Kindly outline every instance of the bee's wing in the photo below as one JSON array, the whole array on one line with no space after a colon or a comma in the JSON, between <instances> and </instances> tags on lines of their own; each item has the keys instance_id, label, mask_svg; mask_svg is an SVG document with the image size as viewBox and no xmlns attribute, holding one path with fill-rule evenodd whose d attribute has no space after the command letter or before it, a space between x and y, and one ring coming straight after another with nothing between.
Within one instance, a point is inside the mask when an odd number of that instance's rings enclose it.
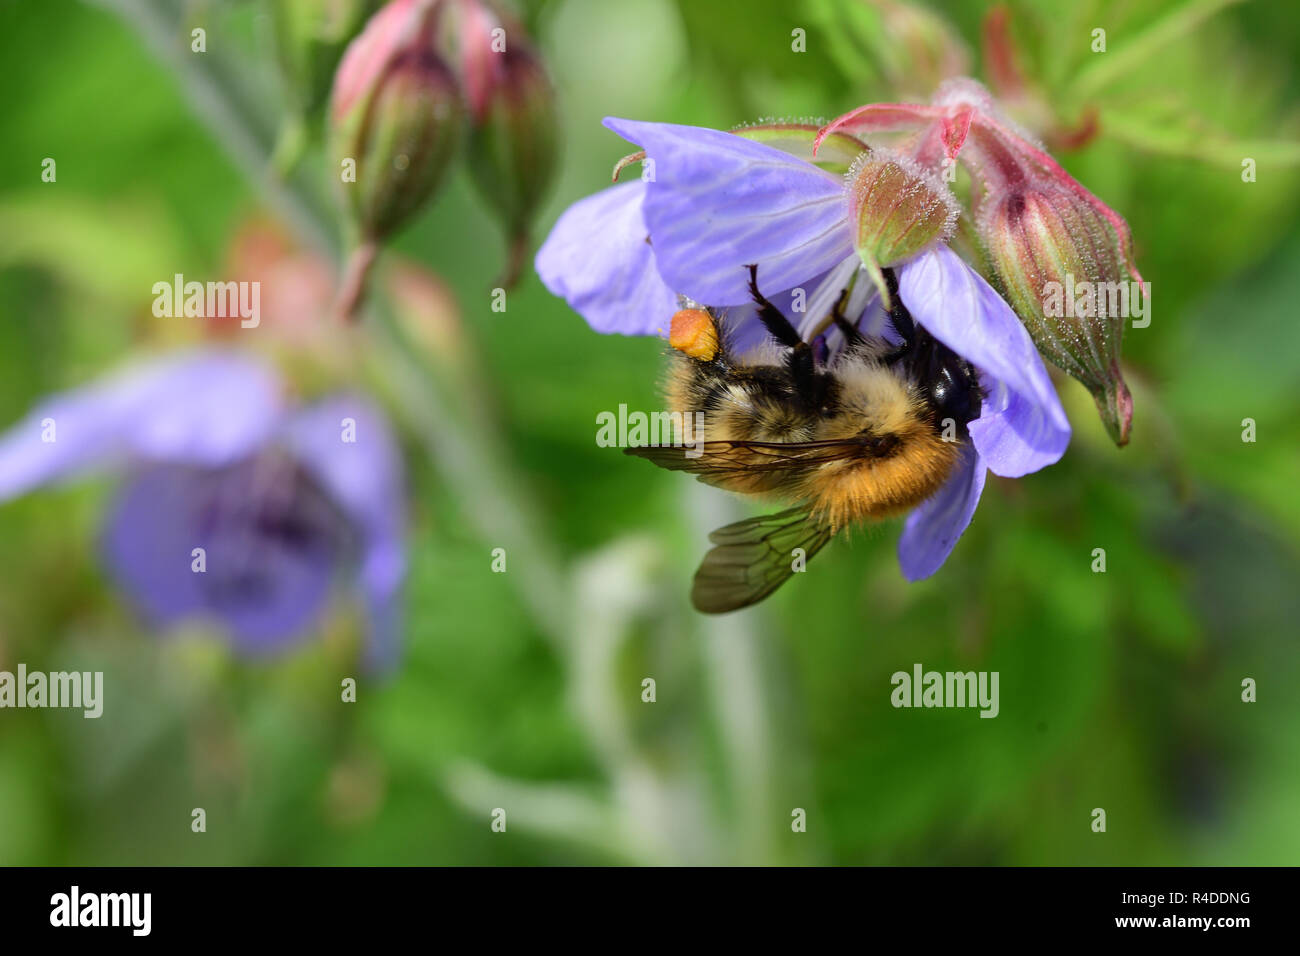
<instances>
[{"instance_id":1,"label":"bee's wing","mask_svg":"<svg viewBox=\"0 0 1300 956\"><path fill-rule=\"evenodd\" d=\"M647 446L626 448L624 453L644 458L666 469L693 473L702 482L748 492L774 491L796 482L807 472L822 464L861 455L865 446L860 437L806 442L769 442L730 440L705 441L694 446ZM744 481L744 487L736 487L737 481Z\"/></svg>"},{"instance_id":2,"label":"bee's wing","mask_svg":"<svg viewBox=\"0 0 1300 956\"><path fill-rule=\"evenodd\" d=\"M810 559L830 540L834 533L828 525L812 517L805 506L778 513L747 519L726 526L711 533L709 538L716 545L707 554L696 573L692 591L692 602L699 611L719 614L755 604L773 592L794 573L794 549L802 548L804 560Z\"/></svg>"}]
</instances>

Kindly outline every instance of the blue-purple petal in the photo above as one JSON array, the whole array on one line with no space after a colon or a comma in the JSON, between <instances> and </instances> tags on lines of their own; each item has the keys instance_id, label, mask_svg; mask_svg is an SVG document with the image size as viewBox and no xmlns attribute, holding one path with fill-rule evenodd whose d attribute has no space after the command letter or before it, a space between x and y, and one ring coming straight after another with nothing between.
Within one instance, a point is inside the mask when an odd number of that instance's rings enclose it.
<instances>
[{"instance_id":1,"label":"blue-purple petal","mask_svg":"<svg viewBox=\"0 0 1300 956\"><path fill-rule=\"evenodd\" d=\"M162 630L187 621L217 621L231 644L241 653L258 656L281 651L304 638L323 612L349 542L340 513L282 457L263 455L215 471L174 464L151 465L133 474L123 486L106 522L102 542L109 574L151 625Z\"/></svg>"},{"instance_id":2,"label":"blue-purple petal","mask_svg":"<svg viewBox=\"0 0 1300 956\"><path fill-rule=\"evenodd\" d=\"M194 548L212 545L198 532L199 492L192 484L195 472L180 466L155 466L128 478L121 488L104 527L103 544L108 571L136 607L158 628L205 612L207 603L201 589L202 580L191 568Z\"/></svg>"},{"instance_id":3,"label":"blue-purple petal","mask_svg":"<svg viewBox=\"0 0 1300 956\"><path fill-rule=\"evenodd\" d=\"M576 202L563 213L535 257L535 268L544 285L554 294L565 299L597 332L631 335L648 335L666 331L677 304L676 296L660 277L642 216L646 184L638 181L614 186Z\"/></svg>"},{"instance_id":4,"label":"blue-purple petal","mask_svg":"<svg viewBox=\"0 0 1300 956\"><path fill-rule=\"evenodd\" d=\"M898 545L899 564L904 576L913 581L924 579L935 573L945 562L970 522L979 502L985 482L987 469L978 452L970 446L965 446L952 475L937 492L914 509L907 517Z\"/></svg>"},{"instance_id":5,"label":"blue-purple petal","mask_svg":"<svg viewBox=\"0 0 1300 956\"><path fill-rule=\"evenodd\" d=\"M604 125L644 149L655 165L643 212L653 243L659 272L670 288L709 305L738 305L748 300L746 264L758 264L760 285L765 289L789 289L821 274L853 254L842 179L776 148L725 132L695 127L607 118Z\"/></svg>"},{"instance_id":6,"label":"blue-purple petal","mask_svg":"<svg viewBox=\"0 0 1300 956\"><path fill-rule=\"evenodd\" d=\"M900 296L915 320L943 343L976 366L988 395L979 419L969 424L971 437L990 471L1005 477L1018 477L1056 462L1064 454L1071 436L1070 426L1051 381L1032 340L1013 311L989 284L946 246L936 244L899 269Z\"/></svg>"},{"instance_id":7,"label":"blue-purple petal","mask_svg":"<svg viewBox=\"0 0 1300 956\"><path fill-rule=\"evenodd\" d=\"M275 374L260 362L228 352L204 351L150 361L124 370L106 380L52 397L0 437L0 501L20 495L35 487L130 458L219 466L239 459L261 444L277 426L281 407L281 385Z\"/></svg>"},{"instance_id":8,"label":"blue-purple petal","mask_svg":"<svg viewBox=\"0 0 1300 956\"><path fill-rule=\"evenodd\" d=\"M367 613L368 637L366 648L366 663L381 670L395 663L398 650L400 588L407 568L404 533L406 488L400 449L383 413L371 401L353 394L333 395L296 414L286 423L284 439L288 449L342 509L360 533L360 565L358 580Z\"/></svg>"}]
</instances>

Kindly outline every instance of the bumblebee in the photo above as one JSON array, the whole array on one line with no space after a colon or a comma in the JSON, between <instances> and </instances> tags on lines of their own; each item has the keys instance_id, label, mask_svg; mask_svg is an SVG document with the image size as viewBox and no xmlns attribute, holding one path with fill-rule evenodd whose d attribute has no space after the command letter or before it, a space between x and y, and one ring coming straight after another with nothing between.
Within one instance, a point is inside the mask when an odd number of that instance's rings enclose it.
<instances>
[{"instance_id":1,"label":"bumblebee","mask_svg":"<svg viewBox=\"0 0 1300 956\"><path fill-rule=\"evenodd\" d=\"M846 343L834 356L827 355L823 336L806 343L787 318L759 292L756 266L749 266L749 287L760 320L775 342L742 356L735 354L713 308L684 308L673 316L670 329L671 363L665 388L667 405L685 422L700 421L702 432L683 444L635 447L624 450L669 470L691 472L702 482L734 492L792 505L785 511L736 522L711 533L711 548L695 575L691 601L700 612L719 613L751 606L772 593L794 573L796 548L809 560L843 528L902 515L936 492L950 476L969 437L967 424L979 416L983 397L974 368L915 323L901 301L894 272L884 269L892 304L888 317L902 344L863 334L844 314L850 290L844 290L830 317Z\"/></svg>"}]
</instances>

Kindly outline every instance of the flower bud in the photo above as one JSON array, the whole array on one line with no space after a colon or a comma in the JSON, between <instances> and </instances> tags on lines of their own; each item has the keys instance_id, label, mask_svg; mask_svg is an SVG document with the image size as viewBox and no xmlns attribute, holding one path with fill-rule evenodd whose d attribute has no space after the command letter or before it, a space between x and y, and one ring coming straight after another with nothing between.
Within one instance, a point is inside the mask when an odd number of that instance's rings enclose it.
<instances>
[{"instance_id":1,"label":"flower bud","mask_svg":"<svg viewBox=\"0 0 1300 956\"><path fill-rule=\"evenodd\" d=\"M947 239L952 235L959 209L955 199L939 179L909 157L878 148L859 157L848 173L849 216L855 249L880 292L883 302L888 305L890 296L881 270L910 258L934 241Z\"/></svg>"},{"instance_id":2,"label":"flower bud","mask_svg":"<svg viewBox=\"0 0 1300 956\"><path fill-rule=\"evenodd\" d=\"M394 316L410 345L436 366L441 376L458 390L469 396L476 387L472 382L483 377L483 370L478 367L477 354L467 337L455 294L450 285L431 270L414 261L397 258L389 263L383 274L383 282Z\"/></svg>"},{"instance_id":3,"label":"flower bud","mask_svg":"<svg viewBox=\"0 0 1300 956\"><path fill-rule=\"evenodd\" d=\"M458 144L464 111L455 77L435 50L433 20L438 7L416 0L394 0L371 19L364 32L350 45L336 76L331 109L333 156L342 176L347 209L363 243L384 241L422 207L440 183ZM353 177L349 177L348 160L355 164Z\"/></svg>"},{"instance_id":4,"label":"flower bud","mask_svg":"<svg viewBox=\"0 0 1300 956\"><path fill-rule=\"evenodd\" d=\"M555 170L557 121L554 90L541 61L518 26L503 20L487 4L471 0L462 6L459 36L459 54L470 119L468 146L469 171L474 184L507 231L511 245L511 258L503 285L513 285L524 260L532 219Z\"/></svg>"},{"instance_id":5,"label":"flower bud","mask_svg":"<svg viewBox=\"0 0 1300 956\"><path fill-rule=\"evenodd\" d=\"M976 81L961 77L944 83L929 104L869 104L835 119L820 130L815 146L834 135L910 131L907 156L926 171L936 171L958 158L972 175L971 207L994 277L1043 354L1091 390L1110 435L1120 446L1128 441L1133 403L1120 371L1119 359L1126 304L1135 313L1133 298L1150 294L1132 259L1130 233L1124 220L1072 177L1001 114L987 91ZM878 231L859 224L856 242L869 270L872 262L863 249L888 237L890 229ZM865 204L855 196L855 210Z\"/></svg>"},{"instance_id":6,"label":"flower bud","mask_svg":"<svg viewBox=\"0 0 1300 956\"><path fill-rule=\"evenodd\" d=\"M1023 321L1041 352L1091 391L1111 437L1119 444L1127 442L1133 404L1118 365L1125 317L1109 306L1138 292L1128 284L1128 273L1113 229L1101 212L1067 190L1041 184L1011 191L986 206L980 227L992 266L1010 303Z\"/></svg>"},{"instance_id":7,"label":"flower bud","mask_svg":"<svg viewBox=\"0 0 1300 956\"><path fill-rule=\"evenodd\" d=\"M972 126L967 152L962 155L983 191L979 194L975 217L991 266L1004 293L1044 355L1090 390L1107 430L1118 446L1128 443L1133 401L1120 371L1121 338L1127 317L1136 307L1135 298L1149 293L1132 261L1130 233L1124 220L1066 173L1052 158L1015 132L994 113L986 113Z\"/></svg>"}]
</instances>

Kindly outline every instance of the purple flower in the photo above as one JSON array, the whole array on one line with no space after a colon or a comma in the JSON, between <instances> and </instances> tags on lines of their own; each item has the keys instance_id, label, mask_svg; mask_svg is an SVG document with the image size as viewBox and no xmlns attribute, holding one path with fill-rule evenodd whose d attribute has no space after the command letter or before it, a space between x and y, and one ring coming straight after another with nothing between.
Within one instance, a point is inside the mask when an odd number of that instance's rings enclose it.
<instances>
[{"instance_id":1,"label":"purple flower","mask_svg":"<svg viewBox=\"0 0 1300 956\"><path fill-rule=\"evenodd\" d=\"M565 299L598 332L631 335L657 334L677 307L677 296L660 277L641 213L647 184L641 181L613 186L577 202L564 212L536 255L535 267L544 284L554 294Z\"/></svg>"},{"instance_id":2,"label":"purple flower","mask_svg":"<svg viewBox=\"0 0 1300 956\"><path fill-rule=\"evenodd\" d=\"M654 180L637 187L618 187L578 203L563 216L538 255L537 269L550 290L564 296L598 331L610 328L604 317L620 313L626 324L619 331L649 333L661 327L677 303L673 293L726 310L732 329L756 326L749 301L747 264L755 263L765 288L807 290L803 320L795 322L806 339L820 331L841 290L854 283L847 312L863 329L890 336L892 330L869 281L855 281L862 264L854 248L845 179L789 152L731 133L686 126L607 119L605 125L642 148L654 163ZM900 566L910 580L928 577L941 566L973 516L988 471L1016 478L1058 461L1069 444L1070 427L1042 361L1018 317L982 277L940 242L896 267L900 299L917 323L976 368L986 396L980 417L969 424L972 445L947 483L908 516L899 545ZM617 202L620 226L611 236L601 216ZM630 289L654 290L639 300L618 299ZM832 350L842 341L832 328L825 337ZM789 311L781 298L770 296L782 311Z\"/></svg>"},{"instance_id":3,"label":"purple flower","mask_svg":"<svg viewBox=\"0 0 1300 956\"><path fill-rule=\"evenodd\" d=\"M666 334L669 317L679 308L678 291L662 278L656 263L659 250L652 243L643 213L649 182L639 181L616 185L574 203L561 216L536 255L535 269L550 292L566 300L597 332L630 335ZM726 296L697 300L717 306L734 306L738 310L724 315L734 345L742 350L761 341L766 334L758 324L746 321L754 316L750 298L743 282ZM796 291L793 281L780 292L769 293L768 298L779 306L789 303ZM735 135L700 128L701 133L743 141ZM763 147L784 156L778 149ZM801 276L806 281L815 274Z\"/></svg>"},{"instance_id":4,"label":"purple flower","mask_svg":"<svg viewBox=\"0 0 1300 956\"><path fill-rule=\"evenodd\" d=\"M119 468L126 476L105 524L102 545L110 575L150 623L162 629L195 617L217 620L237 650L254 656L280 651L301 640L320 617L340 576L350 570L365 606L368 632L364 659L375 669L393 665L397 653L399 588L405 571L403 471L399 451L382 412L358 395L334 395L302 410L287 407L279 378L263 364L230 352L204 351L154 360L98 383L51 398L0 437L0 501L43 485L103 468Z\"/></svg>"}]
</instances>

